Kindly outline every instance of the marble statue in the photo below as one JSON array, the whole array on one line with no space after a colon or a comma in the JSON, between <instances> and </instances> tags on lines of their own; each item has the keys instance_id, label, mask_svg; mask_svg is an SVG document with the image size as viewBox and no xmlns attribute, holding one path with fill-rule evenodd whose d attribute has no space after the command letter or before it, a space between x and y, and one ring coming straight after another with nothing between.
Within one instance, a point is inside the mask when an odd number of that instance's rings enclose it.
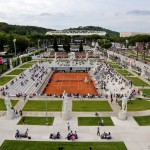
<instances>
[{"instance_id":1,"label":"marble statue","mask_svg":"<svg viewBox=\"0 0 150 150\"><path fill-rule=\"evenodd\" d=\"M6 114L8 119L13 119L15 116L15 112L13 108L12 110L12 107L10 99L8 95L6 95L5 100L6 110L7 108Z\"/></svg>"},{"instance_id":2,"label":"marble statue","mask_svg":"<svg viewBox=\"0 0 150 150\"><path fill-rule=\"evenodd\" d=\"M88 60L89 55L87 51L86 56L86 60Z\"/></svg>"},{"instance_id":3,"label":"marble statue","mask_svg":"<svg viewBox=\"0 0 150 150\"><path fill-rule=\"evenodd\" d=\"M69 60L72 61L75 59L75 52L72 52L68 54L69 56Z\"/></svg>"},{"instance_id":4,"label":"marble statue","mask_svg":"<svg viewBox=\"0 0 150 150\"><path fill-rule=\"evenodd\" d=\"M127 111L127 103L128 101L126 96L124 95L122 98L122 111Z\"/></svg>"},{"instance_id":5,"label":"marble statue","mask_svg":"<svg viewBox=\"0 0 150 150\"><path fill-rule=\"evenodd\" d=\"M64 90L62 98L63 98L63 102L62 113L62 118L63 120L67 120L71 119L72 105L72 98L68 97L66 91Z\"/></svg>"},{"instance_id":6,"label":"marble statue","mask_svg":"<svg viewBox=\"0 0 150 150\"><path fill-rule=\"evenodd\" d=\"M12 107L10 99L8 95L6 95L5 99L5 103L7 110L7 111L11 109Z\"/></svg>"},{"instance_id":7,"label":"marble statue","mask_svg":"<svg viewBox=\"0 0 150 150\"><path fill-rule=\"evenodd\" d=\"M122 107L118 115L118 118L121 120L126 120L127 118L127 103L128 101L126 96L124 95L122 98Z\"/></svg>"}]
</instances>

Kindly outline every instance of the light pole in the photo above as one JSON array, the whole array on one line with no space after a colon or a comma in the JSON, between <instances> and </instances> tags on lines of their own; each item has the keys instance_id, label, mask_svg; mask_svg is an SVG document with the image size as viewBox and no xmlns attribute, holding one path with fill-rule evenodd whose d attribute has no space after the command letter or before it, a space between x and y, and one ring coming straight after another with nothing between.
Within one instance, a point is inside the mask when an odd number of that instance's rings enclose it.
<instances>
[{"instance_id":1,"label":"light pole","mask_svg":"<svg viewBox=\"0 0 150 150\"><path fill-rule=\"evenodd\" d=\"M126 49L127 51L128 40L125 40L126 45Z\"/></svg>"},{"instance_id":2,"label":"light pole","mask_svg":"<svg viewBox=\"0 0 150 150\"><path fill-rule=\"evenodd\" d=\"M48 125L48 121L47 108L47 99L46 101L46 125Z\"/></svg>"},{"instance_id":3,"label":"light pole","mask_svg":"<svg viewBox=\"0 0 150 150\"><path fill-rule=\"evenodd\" d=\"M14 44L15 56L16 58L16 39L13 40Z\"/></svg>"},{"instance_id":4,"label":"light pole","mask_svg":"<svg viewBox=\"0 0 150 150\"><path fill-rule=\"evenodd\" d=\"M39 49L39 39L38 41L38 51Z\"/></svg>"}]
</instances>

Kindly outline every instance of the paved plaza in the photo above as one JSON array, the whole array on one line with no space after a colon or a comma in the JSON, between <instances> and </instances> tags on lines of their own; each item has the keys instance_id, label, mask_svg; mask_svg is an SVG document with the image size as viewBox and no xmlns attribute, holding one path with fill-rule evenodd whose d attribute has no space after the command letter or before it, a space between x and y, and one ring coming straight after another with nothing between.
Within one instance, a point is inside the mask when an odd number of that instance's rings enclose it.
<instances>
[{"instance_id":1,"label":"paved plaza","mask_svg":"<svg viewBox=\"0 0 150 150\"><path fill-rule=\"evenodd\" d=\"M92 100L97 101L107 101L111 107L112 111L98 112L98 117L110 117L114 125L115 126L105 126L105 122L103 127L97 123L97 126L78 126L78 117L95 117L95 111L91 112L72 112L71 115L72 116L70 120L62 120L62 112L44 111L23 111L23 116L43 117L54 117L54 121L51 127L46 125L42 126L36 125L17 125L21 118L22 117L18 117L11 120L7 119L6 115L6 111L0 111L0 135L1 133L0 142L1 146L5 140L16 140L15 135L16 129L23 133L28 127L29 131L29 135L32 137L31 141L54 141L51 139L49 139L50 133L60 132L62 137L63 138L56 140L61 142L65 141L65 142L69 141L66 138L68 133L67 124L69 122L72 132L77 131L78 137L79 137L75 142L120 142L118 141L124 142L128 150L146 150L150 149L150 126L139 126L133 117L136 116L150 116L150 110L136 111L127 111L127 120L121 120L117 117L120 110L120 106L118 104L115 99L111 102L111 93L116 94L118 93L123 94L127 94L131 89L131 84L126 85L127 81L126 78L113 71L109 73L112 74L112 78L107 72L107 68L109 68L106 63L97 62L90 64L93 66L85 66L79 62L80 66L92 68L89 72L89 76L94 83L95 88L101 92L102 97L91 97L86 95L85 97L77 97L74 95L73 101L88 101ZM62 100L62 97L54 97L53 95L49 97L45 95L40 95L36 94L32 98L27 97L24 101L24 97L11 97L11 99L17 99L18 101L17 105L15 106L15 110L23 110L24 106L30 101L36 100L37 101L42 100L49 101L53 101ZM100 127L100 134L111 132L112 139L109 140L105 139L101 139L100 136L97 136L97 128ZM48 79L47 78L51 72L47 71L57 62L51 62L50 66L48 62L41 64L47 68L41 70L49 73L44 75L44 79ZM132 69L126 69L135 77L139 77L138 75L134 73ZM54 65L56 68L61 66L63 69L63 66L66 67L64 63L58 65L60 66ZM136 89L142 88L133 85L132 89L138 90ZM24 72L25 74L31 71L31 67ZM149 82L142 77L139 78L143 79L148 84L150 84ZM7 85L11 87L11 80ZM1 94L1 98L5 98L5 96ZM31 89L26 87L27 92ZM17 88L19 86L16 80L16 82ZM12 92L10 87L8 92ZM102 87L107 89L105 90L100 88ZM63 80L67 80L66 76ZM100 80L103 80L102 85L101 83ZM122 100L118 98L118 102ZM37 69L40 73L42 71ZM31 83L31 87L36 85L33 85ZM15 87L13 90L15 94ZM103 82L107 83L106 86ZM38 66L34 65L38 68ZM84 76L83 82L85 78ZM37 85L38 91L39 89ZM34 90L36 91L36 87ZM31 92L27 93L31 94ZM31 76L32 78L32 71ZM17 78L17 76L14 77ZM23 86L22 89L23 92Z\"/></svg>"}]
</instances>

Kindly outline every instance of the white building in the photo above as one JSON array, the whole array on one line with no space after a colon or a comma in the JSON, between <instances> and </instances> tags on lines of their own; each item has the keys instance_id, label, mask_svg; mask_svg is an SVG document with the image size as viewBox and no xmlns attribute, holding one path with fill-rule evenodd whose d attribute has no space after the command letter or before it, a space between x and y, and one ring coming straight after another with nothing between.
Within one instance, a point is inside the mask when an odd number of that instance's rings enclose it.
<instances>
[{"instance_id":1,"label":"white building","mask_svg":"<svg viewBox=\"0 0 150 150\"><path fill-rule=\"evenodd\" d=\"M64 35L73 36L80 35L78 36L87 35L92 35L97 34L95 35L105 36L106 34L106 32L105 31L101 31L87 30L59 30L55 31L49 31L45 34L48 35Z\"/></svg>"},{"instance_id":2,"label":"white building","mask_svg":"<svg viewBox=\"0 0 150 150\"><path fill-rule=\"evenodd\" d=\"M120 32L120 37L128 37L138 35L150 35L150 33L146 33L138 32Z\"/></svg>"}]
</instances>

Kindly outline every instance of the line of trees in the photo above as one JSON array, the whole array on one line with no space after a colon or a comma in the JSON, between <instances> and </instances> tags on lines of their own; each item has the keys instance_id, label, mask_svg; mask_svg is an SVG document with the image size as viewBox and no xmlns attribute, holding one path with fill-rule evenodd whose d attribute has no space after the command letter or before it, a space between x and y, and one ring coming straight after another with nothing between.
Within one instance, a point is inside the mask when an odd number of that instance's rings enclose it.
<instances>
[{"instance_id":1,"label":"line of trees","mask_svg":"<svg viewBox=\"0 0 150 150\"><path fill-rule=\"evenodd\" d=\"M112 45L110 44L113 42L118 43L120 44L120 48L122 49L124 45L125 46L130 47L130 46L135 48L135 49L137 53L137 60L139 56L139 53L143 53L143 59L146 59L146 54L148 54L148 52L150 49L150 35L134 35L136 36L126 37L110 37L104 36L106 37L101 37L100 41L99 39L98 42L100 47L106 49L111 48Z\"/></svg>"}]
</instances>

